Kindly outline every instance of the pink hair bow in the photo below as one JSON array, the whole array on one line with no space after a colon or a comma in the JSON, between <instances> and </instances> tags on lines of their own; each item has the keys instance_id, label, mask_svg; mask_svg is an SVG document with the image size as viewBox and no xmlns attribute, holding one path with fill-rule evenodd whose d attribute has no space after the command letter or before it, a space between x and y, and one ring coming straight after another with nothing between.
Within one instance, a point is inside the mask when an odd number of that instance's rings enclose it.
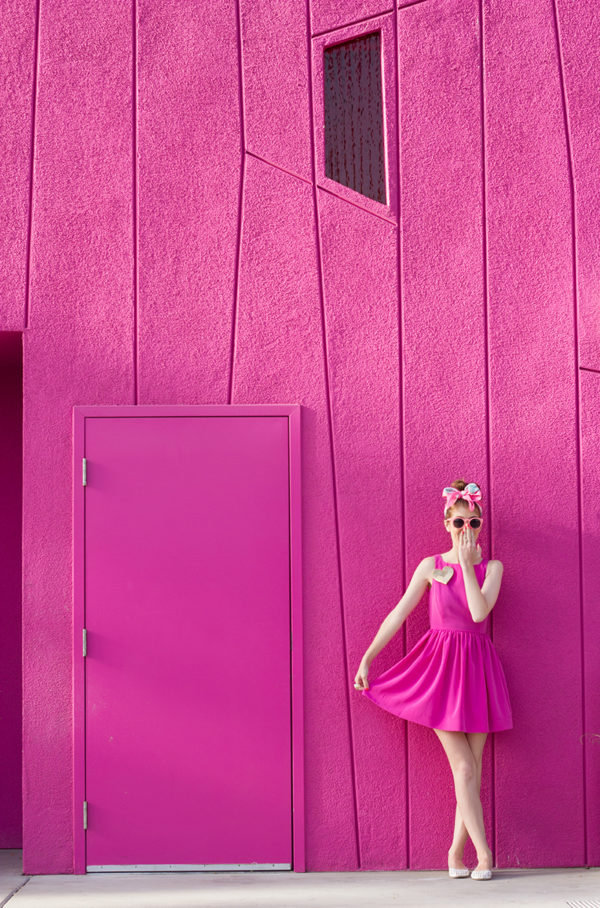
<instances>
[{"instance_id":1,"label":"pink hair bow","mask_svg":"<svg viewBox=\"0 0 600 908\"><path fill-rule=\"evenodd\" d=\"M474 511L474 501L480 502L482 498L482 494L479 486L475 483L468 483L464 490L458 490L452 487L444 487L442 495L446 497L446 503L444 507L444 512L454 504L459 499L464 499L468 502L470 511Z\"/></svg>"}]
</instances>

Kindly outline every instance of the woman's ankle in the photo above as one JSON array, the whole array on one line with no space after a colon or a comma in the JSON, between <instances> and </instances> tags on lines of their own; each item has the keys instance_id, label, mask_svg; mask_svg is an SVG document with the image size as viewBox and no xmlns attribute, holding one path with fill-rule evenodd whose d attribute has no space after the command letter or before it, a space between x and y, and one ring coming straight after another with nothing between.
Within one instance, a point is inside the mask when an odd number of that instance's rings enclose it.
<instances>
[{"instance_id":1,"label":"woman's ankle","mask_svg":"<svg viewBox=\"0 0 600 908\"><path fill-rule=\"evenodd\" d=\"M465 867L464 860L464 849L456 849L450 848L448 852L448 866L460 869Z\"/></svg>"},{"instance_id":2,"label":"woman's ankle","mask_svg":"<svg viewBox=\"0 0 600 908\"><path fill-rule=\"evenodd\" d=\"M464 853L465 845L459 846L452 845L448 851L448 855L452 857L456 857L464 860Z\"/></svg>"},{"instance_id":3,"label":"woman's ankle","mask_svg":"<svg viewBox=\"0 0 600 908\"><path fill-rule=\"evenodd\" d=\"M493 865L493 853L489 850L477 854L478 865L483 865L487 868L491 869Z\"/></svg>"}]
</instances>

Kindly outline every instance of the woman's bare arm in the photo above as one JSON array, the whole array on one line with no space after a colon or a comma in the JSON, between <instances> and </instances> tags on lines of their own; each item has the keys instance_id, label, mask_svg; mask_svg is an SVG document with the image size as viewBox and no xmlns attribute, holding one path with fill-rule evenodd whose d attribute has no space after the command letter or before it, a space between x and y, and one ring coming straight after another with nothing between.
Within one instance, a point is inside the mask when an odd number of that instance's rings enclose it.
<instances>
[{"instance_id":1,"label":"woman's bare arm","mask_svg":"<svg viewBox=\"0 0 600 908\"><path fill-rule=\"evenodd\" d=\"M474 621L479 622L484 621L494 606L498 598L503 574L503 563L498 560L489 560L483 584L480 589L473 568L463 572L468 606ZM479 611L475 611L472 606L474 600Z\"/></svg>"},{"instance_id":2,"label":"woman's bare arm","mask_svg":"<svg viewBox=\"0 0 600 908\"><path fill-rule=\"evenodd\" d=\"M434 561L433 557L427 557L422 560L417 567L405 592L398 604L392 609L383 621L375 637L363 656L362 663L370 664L376 656L398 631L408 616L420 601L429 583L429 579Z\"/></svg>"}]
</instances>

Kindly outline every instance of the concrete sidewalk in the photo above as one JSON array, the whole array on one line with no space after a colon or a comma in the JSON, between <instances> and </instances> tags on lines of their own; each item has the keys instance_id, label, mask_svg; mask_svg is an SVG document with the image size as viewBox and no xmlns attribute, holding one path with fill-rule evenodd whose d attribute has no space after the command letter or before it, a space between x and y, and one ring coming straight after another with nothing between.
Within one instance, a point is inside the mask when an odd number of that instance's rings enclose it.
<instances>
[{"instance_id":1,"label":"concrete sidewalk","mask_svg":"<svg viewBox=\"0 0 600 908\"><path fill-rule=\"evenodd\" d=\"M461 905L474 906L525 906L538 905L574 908L600 908L600 868L497 870L492 881L477 881L470 878L452 879L444 871L341 872L297 873L285 871L157 873L93 873L85 875L64 875L22 876L22 851L0 849L0 908L27 908L44 905L48 908L189 908L326 908L397 908L401 906Z\"/></svg>"}]
</instances>

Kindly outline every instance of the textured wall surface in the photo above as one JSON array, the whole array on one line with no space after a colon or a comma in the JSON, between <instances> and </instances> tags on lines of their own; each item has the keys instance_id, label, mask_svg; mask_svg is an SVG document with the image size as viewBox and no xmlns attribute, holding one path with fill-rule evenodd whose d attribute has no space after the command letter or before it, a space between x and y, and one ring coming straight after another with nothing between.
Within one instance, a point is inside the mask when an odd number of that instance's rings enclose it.
<instances>
[{"instance_id":1,"label":"textured wall surface","mask_svg":"<svg viewBox=\"0 0 600 908\"><path fill-rule=\"evenodd\" d=\"M24 873L69 873L73 866L72 741L72 408L74 404L223 403L302 403L307 870L445 868L456 808L449 765L434 732L378 710L351 687L361 656L424 556L447 550L440 489L459 476L479 482L484 492L483 552L504 562L503 588L492 616L492 636L506 670L515 728L490 736L484 754L482 797L488 835L498 867L600 865L600 606L596 579L599 565L600 260L598 255L600 34L595 0L420 0L387 5L368 0L216 0L208 5L164 0L57 0L3 5L0 278L0 331L23 331L23 837ZM372 16L382 23L387 182L395 196L382 205L316 176L322 122L314 54L346 33L368 34ZM373 664L374 674L397 661L428 627L425 598Z\"/></svg>"}]
</instances>

